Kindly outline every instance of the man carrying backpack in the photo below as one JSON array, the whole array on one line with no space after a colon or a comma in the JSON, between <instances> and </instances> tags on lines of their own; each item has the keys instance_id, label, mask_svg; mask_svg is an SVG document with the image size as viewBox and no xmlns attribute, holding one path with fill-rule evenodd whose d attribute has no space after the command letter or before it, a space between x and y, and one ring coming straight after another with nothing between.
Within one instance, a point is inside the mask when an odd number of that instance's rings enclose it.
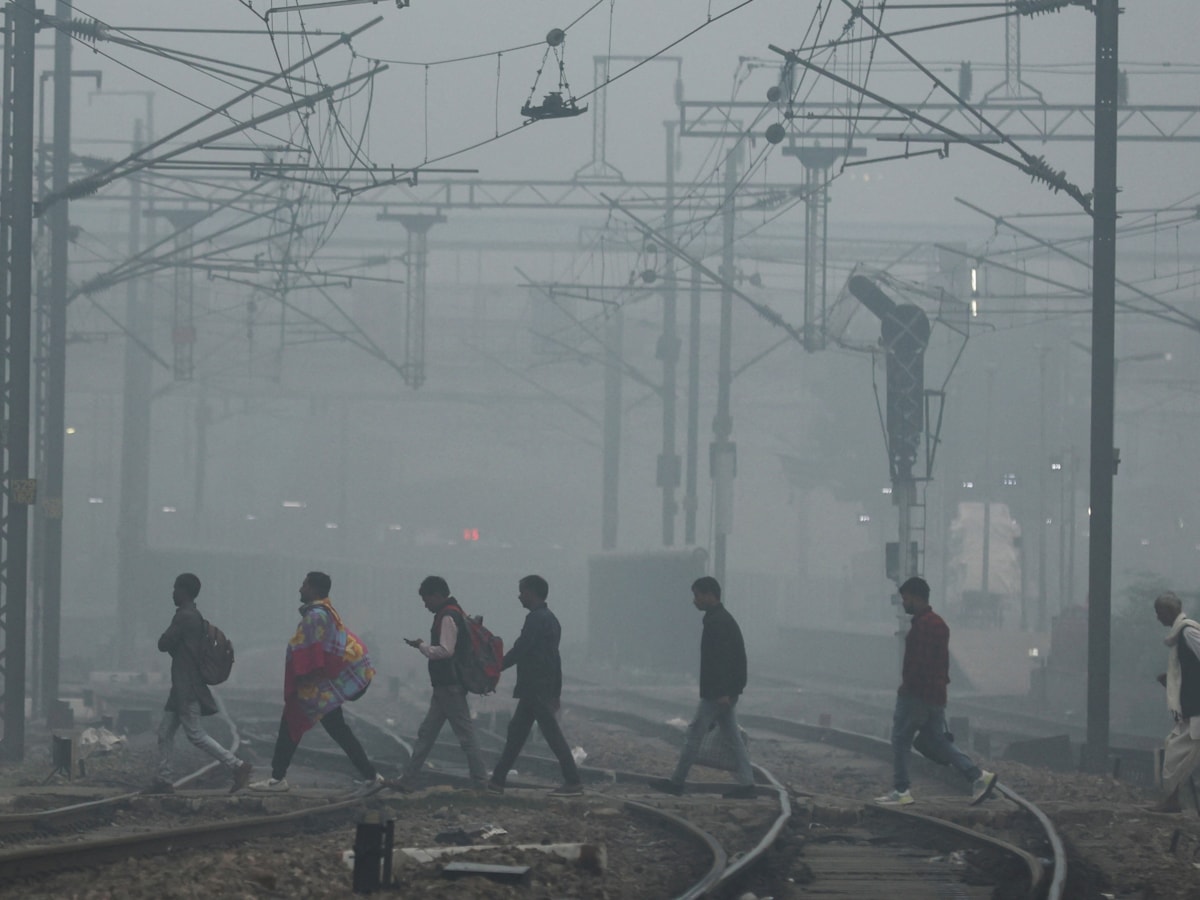
<instances>
[{"instance_id":1,"label":"man carrying backpack","mask_svg":"<svg viewBox=\"0 0 1200 900\"><path fill-rule=\"evenodd\" d=\"M303 734L318 722L345 753L362 777L361 785L368 788L384 782L346 721L341 707L347 701L356 700L365 693L375 673L363 644L343 623L330 601L331 578L325 572L308 572L300 590L300 622L287 647L284 686L285 705L273 753L271 779L250 784L251 791L282 792L289 790L286 773Z\"/></svg>"},{"instance_id":2,"label":"man carrying backpack","mask_svg":"<svg viewBox=\"0 0 1200 900\"><path fill-rule=\"evenodd\" d=\"M419 650L427 659L432 692L428 713L420 726L412 754L399 779L391 783L392 788L407 792L413 789L413 781L420 771L444 723L449 722L466 756L471 779L478 788L483 788L487 775L473 727L466 691L458 670L458 664L469 650L464 613L450 593L446 579L432 574L424 579L418 590L426 609L434 615L429 642L419 639L405 639L405 643Z\"/></svg>"},{"instance_id":3,"label":"man carrying backpack","mask_svg":"<svg viewBox=\"0 0 1200 900\"><path fill-rule=\"evenodd\" d=\"M200 722L200 717L215 714L218 710L210 689L200 673L199 661L206 633L205 621L194 604L202 586L199 578L193 573L182 573L175 579L172 597L177 609L169 626L158 641L158 650L171 655L171 689L157 736L159 757L157 776L147 793L169 793L173 791L171 763L175 735L181 725L189 741L232 771L233 778L230 794L248 785L252 767L250 762L240 760L206 733Z\"/></svg>"},{"instance_id":4,"label":"man carrying backpack","mask_svg":"<svg viewBox=\"0 0 1200 900\"><path fill-rule=\"evenodd\" d=\"M519 637L503 659L503 669L517 666L517 679L513 695L519 702L508 726L506 743L486 789L492 793L503 793L508 771L523 747L535 720L548 745L558 760L565 782L551 793L555 795L575 795L583 793L578 769L557 718L562 684L561 658L559 650L561 627L557 617L547 607L548 583L542 576L530 575L519 580L518 599L528 612Z\"/></svg>"}]
</instances>

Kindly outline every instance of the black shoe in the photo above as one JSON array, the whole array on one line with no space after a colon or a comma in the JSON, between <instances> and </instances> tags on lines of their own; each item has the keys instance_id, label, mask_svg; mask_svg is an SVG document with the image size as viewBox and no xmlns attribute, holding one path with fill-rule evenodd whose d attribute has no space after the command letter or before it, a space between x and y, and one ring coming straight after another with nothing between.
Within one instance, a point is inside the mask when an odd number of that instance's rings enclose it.
<instances>
[{"instance_id":1,"label":"black shoe","mask_svg":"<svg viewBox=\"0 0 1200 900\"><path fill-rule=\"evenodd\" d=\"M396 778L394 779L384 779L383 786L388 789L403 794L412 794L416 789L412 783L402 778Z\"/></svg>"},{"instance_id":2,"label":"black shoe","mask_svg":"<svg viewBox=\"0 0 1200 900\"><path fill-rule=\"evenodd\" d=\"M249 785L253 767L249 761L241 761L233 771L232 782L229 793L236 793Z\"/></svg>"},{"instance_id":3,"label":"black shoe","mask_svg":"<svg viewBox=\"0 0 1200 900\"><path fill-rule=\"evenodd\" d=\"M501 795L505 793L505 786L492 781L488 781L485 786L485 789L488 794Z\"/></svg>"},{"instance_id":4,"label":"black shoe","mask_svg":"<svg viewBox=\"0 0 1200 900\"><path fill-rule=\"evenodd\" d=\"M668 778L653 778L648 781L649 786L662 792L676 796L682 796L685 790L685 786L675 782Z\"/></svg>"},{"instance_id":5,"label":"black shoe","mask_svg":"<svg viewBox=\"0 0 1200 900\"><path fill-rule=\"evenodd\" d=\"M722 797L725 799L754 799L757 795L756 787L753 783L749 785L738 785L723 792Z\"/></svg>"}]
</instances>

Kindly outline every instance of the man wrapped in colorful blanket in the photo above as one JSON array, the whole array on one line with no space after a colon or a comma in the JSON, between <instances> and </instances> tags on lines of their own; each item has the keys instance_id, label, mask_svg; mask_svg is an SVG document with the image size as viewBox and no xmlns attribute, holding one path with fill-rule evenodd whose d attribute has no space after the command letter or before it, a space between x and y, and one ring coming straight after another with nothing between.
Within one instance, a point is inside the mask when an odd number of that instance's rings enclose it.
<instances>
[{"instance_id":1,"label":"man wrapped in colorful blanket","mask_svg":"<svg viewBox=\"0 0 1200 900\"><path fill-rule=\"evenodd\" d=\"M357 636L347 629L328 598L332 579L323 572L309 572L301 587L300 624L287 646L284 685L284 709L273 754L271 779L249 785L252 790L279 792L288 790L286 773L303 734L319 722L346 754L363 778L362 784L369 785L383 782L347 723L341 708L344 703L362 697L375 673L365 647Z\"/></svg>"}]
</instances>

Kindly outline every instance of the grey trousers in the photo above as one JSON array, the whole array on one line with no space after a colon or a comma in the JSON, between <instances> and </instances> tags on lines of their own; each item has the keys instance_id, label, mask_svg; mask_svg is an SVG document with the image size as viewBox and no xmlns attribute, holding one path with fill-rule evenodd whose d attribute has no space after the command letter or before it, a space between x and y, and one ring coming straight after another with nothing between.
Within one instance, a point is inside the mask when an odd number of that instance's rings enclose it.
<instances>
[{"instance_id":1,"label":"grey trousers","mask_svg":"<svg viewBox=\"0 0 1200 900\"><path fill-rule=\"evenodd\" d=\"M194 700L180 704L180 711L165 711L157 733L159 758L157 775L160 780L172 781L172 762L175 734L181 726L190 743L202 750L230 769L235 769L241 761L232 753L208 735L201 725L200 704Z\"/></svg>"},{"instance_id":2,"label":"grey trousers","mask_svg":"<svg viewBox=\"0 0 1200 900\"><path fill-rule=\"evenodd\" d=\"M727 743L734 749L737 766L736 776L738 784L745 786L754 784L753 772L747 749L742 740L735 713L736 699L729 706L722 706L714 701L701 698L687 732L685 743L670 781L677 785L684 785L687 775L699 752L703 739L715 722Z\"/></svg>"},{"instance_id":3,"label":"grey trousers","mask_svg":"<svg viewBox=\"0 0 1200 900\"><path fill-rule=\"evenodd\" d=\"M448 721L466 755L471 778L482 783L488 776L474 731L465 688L460 685L433 687L429 710L419 729L411 757L403 772L402 778L410 778L419 773L437 738L444 723Z\"/></svg>"}]
</instances>

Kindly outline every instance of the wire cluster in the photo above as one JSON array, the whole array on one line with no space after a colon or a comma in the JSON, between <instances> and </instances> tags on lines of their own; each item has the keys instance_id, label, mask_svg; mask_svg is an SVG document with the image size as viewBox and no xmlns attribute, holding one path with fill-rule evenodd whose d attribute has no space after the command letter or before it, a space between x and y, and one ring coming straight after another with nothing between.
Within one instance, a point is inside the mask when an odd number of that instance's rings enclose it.
<instances>
[{"instance_id":1,"label":"wire cluster","mask_svg":"<svg viewBox=\"0 0 1200 900\"><path fill-rule=\"evenodd\" d=\"M1064 192L1076 200L1090 213L1092 209L1092 194L1083 192L1080 188L1069 180L1065 170L1055 170L1046 160L1044 156L1035 156L1023 152L1024 168L1034 182L1042 182L1049 186L1055 193Z\"/></svg>"},{"instance_id":2,"label":"wire cluster","mask_svg":"<svg viewBox=\"0 0 1200 900\"><path fill-rule=\"evenodd\" d=\"M1045 13L1058 12L1071 5L1086 5L1077 0L1013 0L1013 8L1018 15L1033 16Z\"/></svg>"}]
</instances>

